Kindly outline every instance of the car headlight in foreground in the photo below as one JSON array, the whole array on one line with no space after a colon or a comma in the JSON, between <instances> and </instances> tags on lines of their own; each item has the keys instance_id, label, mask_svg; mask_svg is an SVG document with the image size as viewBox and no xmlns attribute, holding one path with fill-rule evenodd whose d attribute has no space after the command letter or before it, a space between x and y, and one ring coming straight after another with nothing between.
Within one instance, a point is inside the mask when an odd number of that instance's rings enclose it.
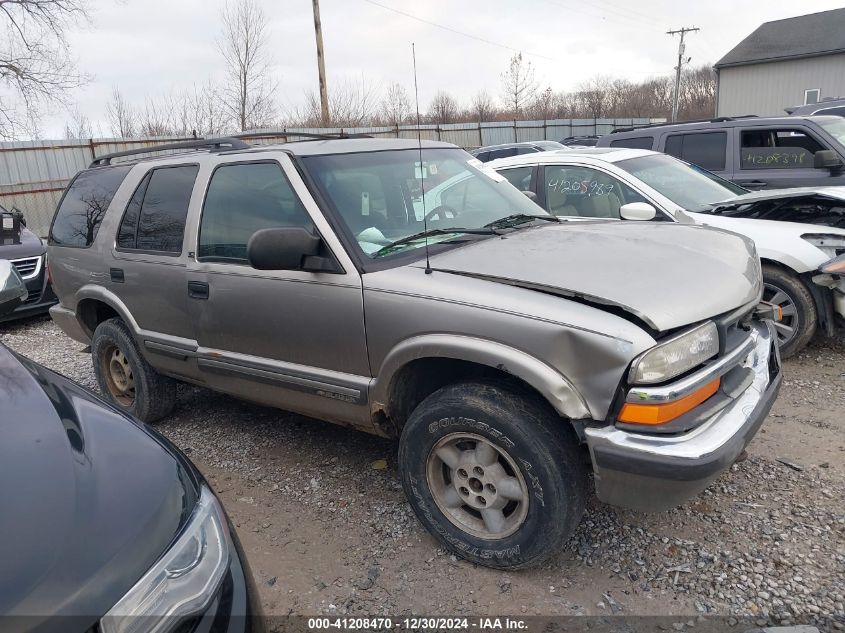
<instances>
[{"instance_id":1,"label":"car headlight in foreground","mask_svg":"<svg viewBox=\"0 0 845 633\"><path fill-rule=\"evenodd\" d=\"M201 614L211 603L229 565L229 549L227 524L221 507L209 489L203 486L199 501L186 528L170 548L100 621L101 633L161 633L171 630L181 617Z\"/></svg>"},{"instance_id":2,"label":"car headlight in foreground","mask_svg":"<svg viewBox=\"0 0 845 633\"><path fill-rule=\"evenodd\" d=\"M803 234L802 239L810 243L831 258L835 258L845 253L845 236L840 235L822 234Z\"/></svg>"},{"instance_id":3,"label":"car headlight in foreground","mask_svg":"<svg viewBox=\"0 0 845 633\"><path fill-rule=\"evenodd\" d=\"M719 350L719 339L717 327L711 320L703 324L667 340L641 354L632 364L629 375L629 381L634 384L651 384L660 383L680 375L696 367L706 360L717 355Z\"/></svg>"}]
</instances>

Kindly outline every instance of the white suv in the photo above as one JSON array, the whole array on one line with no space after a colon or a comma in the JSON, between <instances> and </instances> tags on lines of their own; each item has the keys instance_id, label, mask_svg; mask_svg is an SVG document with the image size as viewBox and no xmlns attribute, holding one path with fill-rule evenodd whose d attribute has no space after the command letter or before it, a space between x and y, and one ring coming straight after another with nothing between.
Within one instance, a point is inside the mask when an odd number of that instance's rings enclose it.
<instances>
[{"instance_id":1,"label":"white suv","mask_svg":"<svg viewBox=\"0 0 845 633\"><path fill-rule=\"evenodd\" d=\"M665 154L647 150L620 148L586 148L530 154L492 161L484 166L498 172L518 188L536 197L537 203L554 215L683 222L710 225L733 231L753 239L762 261L765 286L764 300L780 305L784 318L777 325L782 356L787 357L805 347L819 326L830 336L834 333L834 314L845 316L845 281L826 288L813 282L821 266L845 252L845 187L828 187L773 190L751 193L711 173ZM435 195L447 193L431 191Z\"/></svg>"}]
</instances>

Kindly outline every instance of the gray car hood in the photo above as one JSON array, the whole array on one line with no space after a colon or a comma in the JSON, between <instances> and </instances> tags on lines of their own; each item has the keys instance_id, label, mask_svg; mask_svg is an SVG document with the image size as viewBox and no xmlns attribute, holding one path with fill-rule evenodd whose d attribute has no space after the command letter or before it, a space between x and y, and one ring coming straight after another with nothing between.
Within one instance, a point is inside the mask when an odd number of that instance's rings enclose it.
<instances>
[{"instance_id":1,"label":"gray car hood","mask_svg":"<svg viewBox=\"0 0 845 633\"><path fill-rule=\"evenodd\" d=\"M734 309L758 298L761 292L760 266L751 241L736 234L700 226L621 221L575 221L523 229L498 238L487 239L431 257L433 270L475 277L618 307L642 320L654 330L663 331L690 324Z\"/></svg>"}]
</instances>

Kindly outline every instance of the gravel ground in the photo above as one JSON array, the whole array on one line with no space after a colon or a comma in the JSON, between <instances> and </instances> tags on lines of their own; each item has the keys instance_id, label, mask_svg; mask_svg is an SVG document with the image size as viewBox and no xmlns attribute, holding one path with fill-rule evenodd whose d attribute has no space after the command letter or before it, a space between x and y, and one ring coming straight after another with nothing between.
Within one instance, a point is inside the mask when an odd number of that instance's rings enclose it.
<instances>
[{"instance_id":1,"label":"gravel ground","mask_svg":"<svg viewBox=\"0 0 845 633\"><path fill-rule=\"evenodd\" d=\"M711 614L751 618L759 624L814 623L823 630L845 630L845 330L834 340L819 338L803 353L785 363L785 384L767 423L749 447L749 459L736 464L697 499L674 511L652 515L617 510L592 499L580 528L567 546L542 568L510 574L473 566L442 551L418 523L403 496L395 466L396 443L187 386L180 389L178 411L157 427L195 460L219 493L237 527L252 566L267 614L377 615L420 614L477 615L509 613L517 615L671 615L685 618ZM0 327L0 341L91 388L96 388L89 356L45 317ZM696 625L692 619L676 630Z\"/></svg>"}]
</instances>

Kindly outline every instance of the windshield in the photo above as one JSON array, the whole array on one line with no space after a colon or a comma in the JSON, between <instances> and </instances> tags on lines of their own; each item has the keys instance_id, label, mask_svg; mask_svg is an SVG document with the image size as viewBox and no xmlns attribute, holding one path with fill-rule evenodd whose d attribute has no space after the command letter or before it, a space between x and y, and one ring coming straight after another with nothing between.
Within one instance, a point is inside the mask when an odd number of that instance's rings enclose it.
<instances>
[{"instance_id":1,"label":"windshield","mask_svg":"<svg viewBox=\"0 0 845 633\"><path fill-rule=\"evenodd\" d=\"M840 119L823 120L825 121L819 120L818 122L827 132L837 140L840 144L845 145L845 119L839 118Z\"/></svg>"},{"instance_id":2,"label":"windshield","mask_svg":"<svg viewBox=\"0 0 845 633\"><path fill-rule=\"evenodd\" d=\"M341 154L305 157L304 162L321 192L332 204L361 249L368 257L378 258L422 247L426 240L421 234L427 230L429 244L466 239L473 233L495 233L488 225L509 216L524 214L545 218L549 215L501 176L491 170L482 170L479 161L460 149L423 149L421 164L419 149L414 149Z\"/></svg>"},{"instance_id":3,"label":"windshield","mask_svg":"<svg viewBox=\"0 0 845 633\"><path fill-rule=\"evenodd\" d=\"M663 154L655 154L619 161L616 165L639 179L684 209L693 212L706 210L713 204L748 192L746 190L705 170Z\"/></svg>"}]
</instances>

